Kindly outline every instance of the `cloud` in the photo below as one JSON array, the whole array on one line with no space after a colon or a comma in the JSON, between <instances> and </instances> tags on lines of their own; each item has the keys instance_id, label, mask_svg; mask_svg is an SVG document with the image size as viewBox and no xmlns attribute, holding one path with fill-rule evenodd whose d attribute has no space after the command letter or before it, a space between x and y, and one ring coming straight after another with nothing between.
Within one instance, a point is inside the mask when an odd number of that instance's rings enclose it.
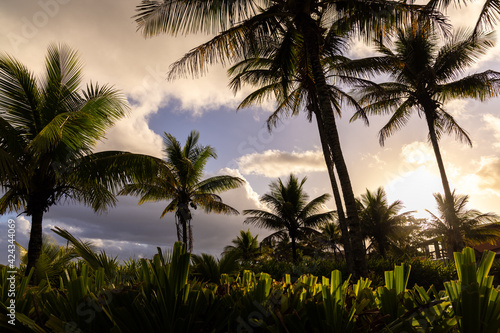
<instances>
[{"instance_id":1,"label":"cloud","mask_svg":"<svg viewBox=\"0 0 500 333\"><path fill-rule=\"evenodd\" d=\"M323 172L327 170L322 152L318 150L313 151L295 152L288 152L277 150L267 150L261 153L255 153L244 155L238 159L238 167L242 174L251 174L262 175L271 178L283 176L292 173L315 172Z\"/></svg>"},{"instance_id":2,"label":"cloud","mask_svg":"<svg viewBox=\"0 0 500 333\"><path fill-rule=\"evenodd\" d=\"M171 82L166 80L166 75L171 64L194 47L208 40L210 36L201 34L184 37L170 37L164 34L154 38L146 39L137 31L133 17L138 2L134 0L118 1L100 1L42 0L26 2L5 1L0 4L0 19L2 23L0 42L3 51L18 59L37 75L42 75L47 46L51 43L65 43L77 50L84 65L84 82L97 81L100 85L107 83L122 91L132 103L132 112L130 116L120 121L107 134L107 139L98 145L98 150L117 149L149 154L157 156L161 153L161 138L147 127L148 117L156 112L167 103L178 112L185 112L197 116L209 111L217 109L221 106L236 107L245 91L235 97L227 86L228 81L225 70L220 66L212 66L207 76L194 80L190 78L176 80Z\"/></svg>"},{"instance_id":3,"label":"cloud","mask_svg":"<svg viewBox=\"0 0 500 333\"><path fill-rule=\"evenodd\" d=\"M435 157L432 148L428 144L421 142L416 141L409 144L404 145L401 150L401 156L404 158L405 162L411 165L423 165L435 161Z\"/></svg>"},{"instance_id":4,"label":"cloud","mask_svg":"<svg viewBox=\"0 0 500 333\"><path fill-rule=\"evenodd\" d=\"M451 114L454 118L464 120L470 119L472 116L470 112L471 110L471 104L469 100L457 99L447 101L444 107L447 112Z\"/></svg>"},{"instance_id":5,"label":"cloud","mask_svg":"<svg viewBox=\"0 0 500 333\"><path fill-rule=\"evenodd\" d=\"M53 207L45 214L43 224L43 232L52 236L62 244L66 242L50 230L56 226L66 229L75 236L86 241L90 241L99 249L104 249L108 255L116 256L120 259L150 257L157 252L156 247L169 248L177 240L174 215L169 213L161 220L160 215L167 203L166 201L138 205L138 198L129 196L120 198L117 206L111 209L107 213L100 215L94 214L91 208L73 204L69 205L62 203ZM219 256L225 246L230 244L240 231L249 229L254 235L259 234L261 239L269 234L269 232L243 223L245 217L240 215L205 214L202 209L193 210L193 219L194 253L206 252ZM241 212L245 209L260 209L259 196L246 181L242 187L221 194L223 201ZM16 239L22 246L27 247L29 238L30 219L22 216L16 218ZM225 174L235 176L245 179L237 170L225 168L218 171L216 175ZM0 223L0 230L3 235L7 234L7 223L8 216L2 216ZM6 248L6 237L0 240L0 248ZM0 263L4 264L7 259L0 256Z\"/></svg>"},{"instance_id":6,"label":"cloud","mask_svg":"<svg viewBox=\"0 0 500 333\"><path fill-rule=\"evenodd\" d=\"M496 117L491 114L484 114L483 116L483 120L486 124L487 128L493 131L493 135L496 140L493 144L494 147L500 147L500 118Z\"/></svg>"},{"instance_id":7,"label":"cloud","mask_svg":"<svg viewBox=\"0 0 500 333\"><path fill-rule=\"evenodd\" d=\"M500 157L496 156L491 156L489 157L482 157L480 161L480 166L476 173L474 174L478 176L478 187L484 190L488 190L500 196Z\"/></svg>"}]
</instances>

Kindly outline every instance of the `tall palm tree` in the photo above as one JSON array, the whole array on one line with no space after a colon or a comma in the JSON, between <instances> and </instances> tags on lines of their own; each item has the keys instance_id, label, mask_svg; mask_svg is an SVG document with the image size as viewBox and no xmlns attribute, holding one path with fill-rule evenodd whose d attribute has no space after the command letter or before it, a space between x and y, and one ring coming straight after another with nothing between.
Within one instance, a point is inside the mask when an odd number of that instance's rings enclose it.
<instances>
[{"instance_id":1,"label":"tall palm tree","mask_svg":"<svg viewBox=\"0 0 500 333\"><path fill-rule=\"evenodd\" d=\"M483 213L474 209L467 209L469 198L467 195L459 195L454 192L452 194L454 206L454 210L459 222L460 237L467 246L471 246L483 243L495 242L500 236L500 229L496 228L485 228L486 225L493 223L500 224L500 216L493 213ZM435 193L434 196L435 197L439 214L437 215L427 210L431 217L429 225L425 232L426 235L432 237L438 237L442 238L446 245L447 251L449 257L453 252L454 232L454 228L446 218L447 204L446 198L439 193Z\"/></svg>"},{"instance_id":2,"label":"tall palm tree","mask_svg":"<svg viewBox=\"0 0 500 333\"><path fill-rule=\"evenodd\" d=\"M224 248L224 254L231 253L236 253L239 260L243 263L249 263L256 259L257 255L258 257L260 253L258 238L258 234L254 237L249 230L245 231L241 229L240 234L236 239L232 240L233 245L229 245Z\"/></svg>"},{"instance_id":3,"label":"tall palm tree","mask_svg":"<svg viewBox=\"0 0 500 333\"><path fill-rule=\"evenodd\" d=\"M327 194L323 194L307 203L309 196L303 191L303 186L307 178L305 177L299 182L296 176L291 174L285 184L280 178L269 185L270 192L262 196L260 201L268 207L272 211L259 210L255 209L249 210L244 210L243 214L251 216L245 219L245 223L249 223L267 229L276 231L262 241L266 242L272 239L290 237L292 246L293 261L297 262L296 242L302 235L312 233L318 233L314 228L318 227L323 224L330 221L334 218L334 212L322 212L324 203L331 197Z\"/></svg>"},{"instance_id":4,"label":"tall palm tree","mask_svg":"<svg viewBox=\"0 0 500 333\"><path fill-rule=\"evenodd\" d=\"M21 63L13 57L6 55L0 56L0 159L0 185L3 195L0 199L0 215L9 212L21 212L31 217L31 228L26 275L35 266L42 250L42 223L44 214L54 205L65 200L77 202L90 206L98 213L116 204L115 189L135 177L141 177L155 172L158 159L146 156L114 151L92 153L92 149L108 128L126 113L128 105L124 96L112 87L105 85L90 84L80 93L79 88L82 78L82 65L76 52L67 46L51 44L48 48L45 64L45 74L40 80ZM36 283L36 274L31 281Z\"/></svg>"},{"instance_id":5,"label":"tall palm tree","mask_svg":"<svg viewBox=\"0 0 500 333\"><path fill-rule=\"evenodd\" d=\"M237 92L241 87L243 83L258 87L240 103L239 108L246 107L268 98L276 99L277 107L273 114L266 120L269 131L284 117L297 115L301 110L305 110L309 121L316 119L324 156L336 205L339 224L342 231L341 236L349 271L353 271L354 263L348 224L346 218L334 168L333 155L327 140L325 128L318 107L318 99L310 64L304 46L303 40L297 32L291 28L276 31L272 40L265 39L265 43L260 43L258 52L254 47L249 53L244 55L242 60L228 70L231 79L230 86ZM341 104L344 102L353 106L362 111L355 100L335 84L350 84L359 80L351 74L371 74L371 67L352 68L347 58L343 56L348 46L347 37L341 36L337 26L333 26L329 29L325 29L325 44L322 49L322 66L328 69L328 75L330 86L329 99L339 117L341 113ZM351 228L351 233L355 235L358 230ZM280 40L276 41L278 36L282 36Z\"/></svg>"},{"instance_id":6,"label":"tall palm tree","mask_svg":"<svg viewBox=\"0 0 500 333\"><path fill-rule=\"evenodd\" d=\"M366 191L358 201L362 229L365 236L369 238L373 246L380 255L385 258L388 250L391 244L392 238L396 237L402 228L407 216L414 212L399 213L403 206L402 202L398 200L390 204L388 203L386 193L384 189L380 187L374 192Z\"/></svg>"},{"instance_id":7,"label":"tall palm tree","mask_svg":"<svg viewBox=\"0 0 500 333\"><path fill-rule=\"evenodd\" d=\"M382 43L378 43L378 51L384 55L363 60L370 60L374 66L383 69L394 81L378 84L368 83L359 89L361 96L360 103L364 105L366 114L390 114L391 118L379 133L379 141L382 146L388 137L406 125L411 115L415 112L426 120L429 136L436 158L446 199L448 203L447 218L454 229L455 239L452 243L453 251L459 251L464 245L459 234L457 218L454 213L452 196L439 145L439 140L444 133L455 134L457 139L471 146L472 143L467 133L443 107L444 103L454 98L473 98L483 100L498 95L500 73L490 70L465 76L460 75L494 44L493 34L478 34L473 36L464 30L458 30L456 34L442 46L433 26L421 20L415 20L407 29L399 29L393 51Z\"/></svg>"},{"instance_id":8,"label":"tall palm tree","mask_svg":"<svg viewBox=\"0 0 500 333\"><path fill-rule=\"evenodd\" d=\"M165 133L164 144L164 151L166 155L166 161L158 174L150 179L128 184L119 192L124 195L137 195L141 197L139 204L155 201L171 200L160 216L162 217L169 212L175 212L176 223L178 240L184 242L188 247L191 252L193 244L191 223L192 217L190 207L196 210L199 205L206 213L239 214L237 210L227 204L223 203L219 193L240 187L244 182L241 178L225 175L212 177L202 180L204 168L209 159L218 157L211 146L198 145L199 135L198 131L192 131L189 135L183 148L178 140L170 134Z\"/></svg>"}]
</instances>

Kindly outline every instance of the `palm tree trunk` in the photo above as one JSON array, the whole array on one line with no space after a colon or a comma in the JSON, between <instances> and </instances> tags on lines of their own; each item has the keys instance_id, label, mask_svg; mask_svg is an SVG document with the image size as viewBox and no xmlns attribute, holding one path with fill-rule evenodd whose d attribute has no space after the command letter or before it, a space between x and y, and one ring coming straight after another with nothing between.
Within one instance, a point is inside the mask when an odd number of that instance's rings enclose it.
<instances>
[{"instance_id":1,"label":"palm tree trunk","mask_svg":"<svg viewBox=\"0 0 500 333\"><path fill-rule=\"evenodd\" d=\"M189 212L188 204L182 202L178 204L177 212L176 213L181 224L182 228L182 242L187 245L186 246L186 247L190 253L192 249L191 234L191 229L189 223L191 219L190 210Z\"/></svg>"},{"instance_id":2,"label":"palm tree trunk","mask_svg":"<svg viewBox=\"0 0 500 333\"><path fill-rule=\"evenodd\" d=\"M296 264L297 262L296 244L295 236L291 236L292 249L292 253L293 263Z\"/></svg>"},{"instance_id":3,"label":"palm tree trunk","mask_svg":"<svg viewBox=\"0 0 500 333\"><path fill-rule=\"evenodd\" d=\"M352 272L356 277L366 276L367 271L366 264L366 251L363 245L363 241L360 228L360 223L355 199L347 168L343 156L333 110L329 97L329 90L320 60L320 51L319 37L321 34L317 29L315 22L311 17L307 16L297 17L297 24L304 36L304 40L312 70L313 78L315 82L319 104L319 108L329 146L331 150L332 156L342 189L350 229L349 232L354 262L354 271Z\"/></svg>"},{"instance_id":4,"label":"palm tree trunk","mask_svg":"<svg viewBox=\"0 0 500 333\"><path fill-rule=\"evenodd\" d=\"M450 224L453 230L453 238L449 241L452 251L456 252L462 250L465 246L463 238L460 232L459 223L454 206L454 200L450 188L439 147L437 136L435 130L433 117L427 114L433 114L426 112L426 118L429 130L430 140L434 151L440 174L445 195L446 205L445 217ZM448 253L448 257L453 254Z\"/></svg>"},{"instance_id":5,"label":"palm tree trunk","mask_svg":"<svg viewBox=\"0 0 500 333\"><path fill-rule=\"evenodd\" d=\"M338 218L341 231L341 238L346 260L347 268L349 272L354 272L354 263L352 255L352 249L349 236L346 218L344 212L343 205L334 170L334 164L330 148L327 143L326 135L324 129L321 115L318 111L316 114L316 118L325 161L329 175L335 202L336 204Z\"/></svg>"},{"instance_id":6,"label":"palm tree trunk","mask_svg":"<svg viewBox=\"0 0 500 333\"><path fill-rule=\"evenodd\" d=\"M31 227L30 238L28 248L28 261L25 273L25 277L29 274L32 268L34 268L41 254L42 248L42 231L43 209L39 208L33 208L31 215ZM29 283L34 285L38 283L38 277L34 273Z\"/></svg>"},{"instance_id":7,"label":"palm tree trunk","mask_svg":"<svg viewBox=\"0 0 500 333\"><path fill-rule=\"evenodd\" d=\"M383 241L378 241L380 255L384 258L386 258L386 249L385 242Z\"/></svg>"}]
</instances>

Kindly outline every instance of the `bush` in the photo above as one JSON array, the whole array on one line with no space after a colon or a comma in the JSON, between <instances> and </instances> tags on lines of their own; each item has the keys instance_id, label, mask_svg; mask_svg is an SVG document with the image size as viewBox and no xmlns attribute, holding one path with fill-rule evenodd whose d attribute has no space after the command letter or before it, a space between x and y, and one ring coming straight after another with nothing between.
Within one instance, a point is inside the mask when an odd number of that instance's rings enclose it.
<instances>
[{"instance_id":1,"label":"bush","mask_svg":"<svg viewBox=\"0 0 500 333\"><path fill-rule=\"evenodd\" d=\"M371 258L367 262L369 273L368 277L373 281L373 286L381 286L384 282L384 272L392 270L394 266L401 263L403 264L412 266L412 271L410 275L408 284L411 286L417 284L427 289L433 284L438 290L444 289L444 282L449 280L456 279L457 275L455 266L453 262L446 263L446 262L427 259L408 259L399 263L393 259Z\"/></svg>"}]
</instances>

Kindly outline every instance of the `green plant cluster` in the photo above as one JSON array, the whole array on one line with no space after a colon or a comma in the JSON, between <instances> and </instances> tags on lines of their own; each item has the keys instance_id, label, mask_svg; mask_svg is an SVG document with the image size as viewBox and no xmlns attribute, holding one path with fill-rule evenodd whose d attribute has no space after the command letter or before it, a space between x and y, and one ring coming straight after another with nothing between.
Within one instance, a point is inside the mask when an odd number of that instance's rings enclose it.
<instances>
[{"instance_id":1,"label":"green plant cluster","mask_svg":"<svg viewBox=\"0 0 500 333\"><path fill-rule=\"evenodd\" d=\"M28 286L30 276L19 278L16 285L16 326L8 325L8 267L1 269L0 302L0 330L14 332L310 332L498 332L500 325L500 293L493 285L493 277L488 275L494 260L493 252L486 252L477 265L474 251L468 247L455 255L458 279L444 283L444 290L439 291L433 286L426 288L416 285L409 289L410 276L414 273L413 266L402 264L384 272L384 284L374 288L370 279L361 278L354 282L343 278L340 270L334 270L326 277L304 274L294 281L289 273L281 280L276 280L266 273L257 273L247 270L235 276L221 274L219 283L207 283L189 279L191 258L184 244L176 243L171 252L159 252L153 258L128 263L126 269L133 273L128 280L116 274L110 279L103 268L92 269L88 264L75 265L61 276L57 287L46 278L37 286Z\"/></svg>"},{"instance_id":2,"label":"green plant cluster","mask_svg":"<svg viewBox=\"0 0 500 333\"><path fill-rule=\"evenodd\" d=\"M417 258L400 259L390 258L370 258L366 261L369 273L368 277L372 281L371 285L377 287L384 284L384 272L393 269L395 265L400 264L412 267L412 273L409 278L409 286L416 284L426 288L434 286L438 289L444 289L444 282L456 279L457 275L455 266L453 262L438 261L427 258L423 259ZM341 272L344 279L348 278L348 274L346 262L342 260L333 261L325 258L319 258L317 259L304 259L295 265L293 263L274 259L262 261L249 267L252 271L259 272L265 272L271 275L271 277L277 280L281 280L287 273L291 276L293 281L303 274L310 274L320 276L329 276L330 272L337 269ZM492 275L495 276L495 285L499 284L497 281L500 277L495 274L500 268L500 261L494 261L492 268Z\"/></svg>"}]
</instances>

